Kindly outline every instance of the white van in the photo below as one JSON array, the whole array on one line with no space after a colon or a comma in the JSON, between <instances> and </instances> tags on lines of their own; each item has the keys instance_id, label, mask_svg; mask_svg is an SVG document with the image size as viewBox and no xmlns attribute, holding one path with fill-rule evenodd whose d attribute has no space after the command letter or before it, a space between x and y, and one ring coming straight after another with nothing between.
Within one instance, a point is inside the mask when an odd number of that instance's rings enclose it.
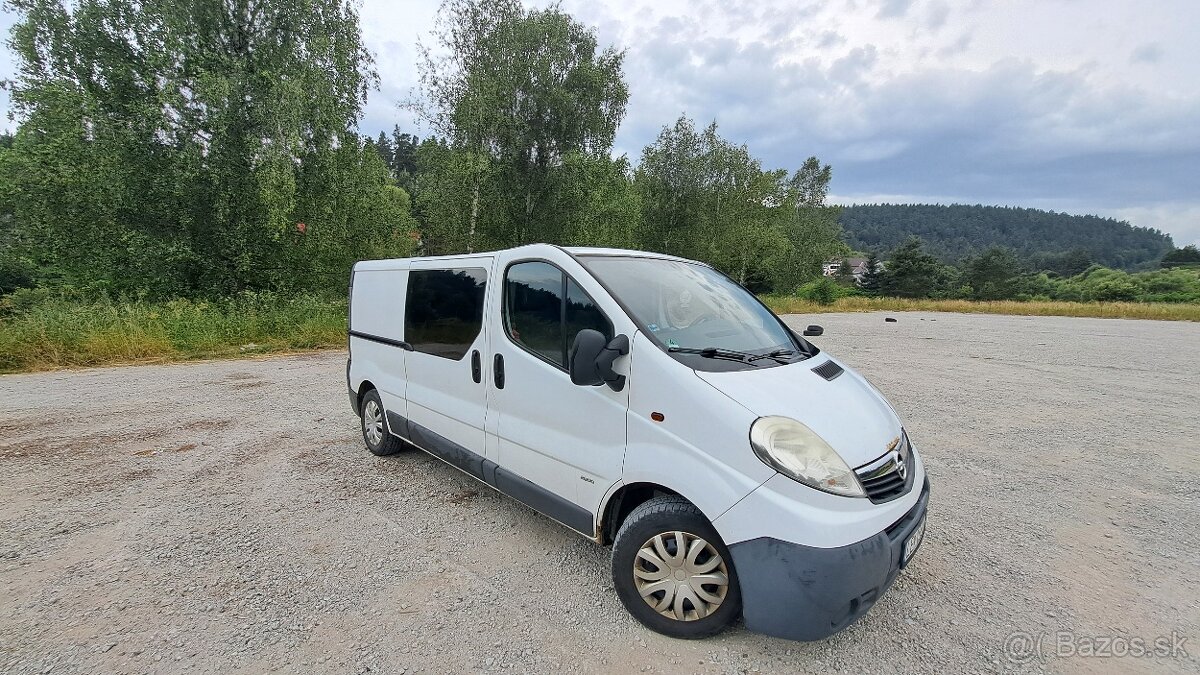
<instances>
[{"instance_id":1,"label":"white van","mask_svg":"<svg viewBox=\"0 0 1200 675\"><path fill-rule=\"evenodd\" d=\"M627 609L648 628L674 637L697 638L717 633L741 615L750 630L792 639L817 640L848 626L879 600L922 542L929 487L922 462L889 403L867 381L792 331L750 292L706 264L663 255L633 251L535 245L484 254L359 262L352 273L347 374L350 398L369 451L382 456L414 445L602 545L611 545L614 587Z\"/></svg>"}]
</instances>

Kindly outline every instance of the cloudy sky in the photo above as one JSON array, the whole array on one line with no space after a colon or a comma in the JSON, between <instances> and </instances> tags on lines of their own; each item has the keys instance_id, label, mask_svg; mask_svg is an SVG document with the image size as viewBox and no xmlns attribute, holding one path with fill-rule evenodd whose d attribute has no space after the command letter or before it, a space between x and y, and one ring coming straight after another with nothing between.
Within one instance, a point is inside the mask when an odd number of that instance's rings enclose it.
<instances>
[{"instance_id":1,"label":"cloudy sky","mask_svg":"<svg viewBox=\"0 0 1200 675\"><path fill-rule=\"evenodd\" d=\"M1112 216L1172 233L1177 245L1200 242L1200 39L1200 1L1191 0L865 0L717 2L713 0L562 0L561 7L596 30L601 42L626 50L625 73L632 94L615 149L636 161L642 147L683 112L701 124L716 120L727 139L746 143L768 168L794 168L813 153L833 165L832 198L839 203L876 201L1005 204ZM364 37L376 57L382 85L369 102L360 128L370 134L397 124L424 133L396 104L409 96L415 83L416 42L429 40L438 0L366 0L362 8ZM0 57L0 74L11 73L11 55Z\"/></svg>"}]
</instances>

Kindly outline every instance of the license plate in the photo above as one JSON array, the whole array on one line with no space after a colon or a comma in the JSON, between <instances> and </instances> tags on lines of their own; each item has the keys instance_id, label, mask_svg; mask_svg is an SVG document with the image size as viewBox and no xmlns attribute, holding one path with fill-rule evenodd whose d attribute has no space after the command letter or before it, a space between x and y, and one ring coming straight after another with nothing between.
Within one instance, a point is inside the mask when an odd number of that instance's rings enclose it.
<instances>
[{"instance_id":1,"label":"license plate","mask_svg":"<svg viewBox=\"0 0 1200 675\"><path fill-rule=\"evenodd\" d=\"M917 550L922 542L926 524L925 515L922 518L912 533L905 542L903 552L902 562L901 567L906 566Z\"/></svg>"}]
</instances>

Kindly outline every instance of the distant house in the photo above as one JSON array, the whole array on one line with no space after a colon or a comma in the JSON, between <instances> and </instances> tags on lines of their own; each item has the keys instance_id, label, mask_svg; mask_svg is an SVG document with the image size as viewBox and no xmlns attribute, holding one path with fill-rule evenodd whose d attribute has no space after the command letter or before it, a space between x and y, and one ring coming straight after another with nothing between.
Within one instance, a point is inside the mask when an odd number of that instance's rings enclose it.
<instances>
[{"instance_id":1,"label":"distant house","mask_svg":"<svg viewBox=\"0 0 1200 675\"><path fill-rule=\"evenodd\" d=\"M848 258L847 260L856 283L860 281L867 270L867 258ZM840 268L843 261L840 257L826 261L823 265L822 270L824 276L835 276ZM883 262L878 263L878 268L881 272L883 268Z\"/></svg>"}]
</instances>

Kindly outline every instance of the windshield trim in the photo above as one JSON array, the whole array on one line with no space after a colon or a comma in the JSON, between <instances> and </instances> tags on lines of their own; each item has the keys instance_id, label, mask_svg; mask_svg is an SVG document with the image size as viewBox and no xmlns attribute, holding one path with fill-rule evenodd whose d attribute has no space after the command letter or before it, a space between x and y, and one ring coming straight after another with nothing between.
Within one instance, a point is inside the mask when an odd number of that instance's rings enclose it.
<instances>
[{"instance_id":1,"label":"windshield trim","mask_svg":"<svg viewBox=\"0 0 1200 675\"><path fill-rule=\"evenodd\" d=\"M737 287L741 289L772 316L788 337L796 353L804 356L800 361L816 356L820 351L816 346L803 339L757 296L724 272L706 263L687 259L634 252L619 255L609 254L585 254L577 255L562 247L558 247L588 272L592 277L608 294L642 333L663 352L675 360L694 370L702 370L679 359L680 352L673 352L648 328L613 290L609 285L586 264L585 259L652 259L687 264L708 269L723 277ZM745 362L746 369L757 369L761 367L756 363ZM762 365L786 365L770 358L771 363Z\"/></svg>"}]
</instances>

